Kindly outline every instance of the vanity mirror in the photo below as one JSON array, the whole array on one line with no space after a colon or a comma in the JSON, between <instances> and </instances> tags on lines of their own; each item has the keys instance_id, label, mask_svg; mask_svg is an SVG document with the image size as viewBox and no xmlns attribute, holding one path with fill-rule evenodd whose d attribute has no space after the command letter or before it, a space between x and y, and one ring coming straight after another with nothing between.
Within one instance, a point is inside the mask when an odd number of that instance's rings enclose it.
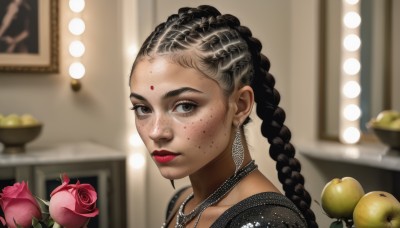
<instances>
[{"instance_id":1,"label":"vanity mirror","mask_svg":"<svg viewBox=\"0 0 400 228\"><path fill-rule=\"evenodd\" d=\"M376 1L374 0L351 0L359 3L358 10L361 17L361 24L359 28L359 36L361 40L361 45L359 51L359 60L361 67L357 77L361 92L357 102L361 111L361 115L358 121L362 140L371 138L366 127L369 120L377 115L381 110L393 108L394 99L399 103L392 90L394 81L398 82L399 79L394 79L392 64L395 64L392 58L393 56L392 44L393 38L392 33L393 23L397 23L393 18L393 11L394 0L388 0ZM345 1L335 1L321 0L320 3L320 36L320 60L319 107L319 139L339 140L341 118L344 118L341 112L341 94L343 90L341 81L342 67L342 38L343 24L342 20L343 14L343 5ZM353 92L358 87L353 87ZM397 2L395 7L399 8Z\"/></svg>"}]
</instances>

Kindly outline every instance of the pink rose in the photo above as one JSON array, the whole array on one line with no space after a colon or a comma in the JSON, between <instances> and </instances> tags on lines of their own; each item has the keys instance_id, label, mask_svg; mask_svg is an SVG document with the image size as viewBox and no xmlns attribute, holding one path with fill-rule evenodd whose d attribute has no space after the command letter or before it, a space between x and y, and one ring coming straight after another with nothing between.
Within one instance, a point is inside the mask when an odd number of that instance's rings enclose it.
<instances>
[{"instance_id":1,"label":"pink rose","mask_svg":"<svg viewBox=\"0 0 400 228\"><path fill-rule=\"evenodd\" d=\"M49 209L50 215L54 220L56 222L65 228L78 228L82 227L87 223L90 218L98 215L99 211L96 207L97 194L94 188L89 184L80 184L79 181L75 184L69 184L70 179L64 173L63 178L63 183L55 189L53 191L51 194Z\"/></svg>"},{"instance_id":2,"label":"pink rose","mask_svg":"<svg viewBox=\"0 0 400 228\"><path fill-rule=\"evenodd\" d=\"M32 223L32 218L34 217L41 220L42 216L41 211L38 203L28 188L27 184L23 181L20 183L16 183L12 186L5 187L0 194L0 204L5 216L5 222L2 217L0 220L3 224L8 226L10 228L14 228L16 227L15 223L23 227L30 227Z\"/></svg>"}]
</instances>

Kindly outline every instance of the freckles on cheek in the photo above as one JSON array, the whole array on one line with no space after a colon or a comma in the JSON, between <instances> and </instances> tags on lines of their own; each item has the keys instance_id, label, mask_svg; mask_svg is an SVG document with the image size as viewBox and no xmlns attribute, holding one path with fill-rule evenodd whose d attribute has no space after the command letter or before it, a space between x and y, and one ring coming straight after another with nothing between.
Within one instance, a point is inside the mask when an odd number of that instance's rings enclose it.
<instances>
[{"instance_id":1,"label":"freckles on cheek","mask_svg":"<svg viewBox=\"0 0 400 228\"><path fill-rule=\"evenodd\" d=\"M211 151L219 150L220 147L216 141L219 137L224 136L220 131L221 120L217 120L213 119L212 121L205 121L203 120L198 122L194 122L192 126L191 125L191 130L186 133L191 136L187 139L194 139L191 141L196 147L199 152L204 154L211 153ZM225 132L225 137L227 135Z\"/></svg>"},{"instance_id":2,"label":"freckles on cheek","mask_svg":"<svg viewBox=\"0 0 400 228\"><path fill-rule=\"evenodd\" d=\"M146 128L145 124L141 123L141 124L136 123L136 129L138 133L142 138L143 134L145 134Z\"/></svg>"}]
</instances>

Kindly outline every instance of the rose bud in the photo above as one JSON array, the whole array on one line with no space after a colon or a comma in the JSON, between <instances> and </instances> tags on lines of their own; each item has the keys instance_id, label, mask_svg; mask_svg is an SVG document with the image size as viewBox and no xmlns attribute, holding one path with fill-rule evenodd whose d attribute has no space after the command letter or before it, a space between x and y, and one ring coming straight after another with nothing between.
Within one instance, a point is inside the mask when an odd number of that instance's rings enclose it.
<instances>
[{"instance_id":1,"label":"rose bud","mask_svg":"<svg viewBox=\"0 0 400 228\"><path fill-rule=\"evenodd\" d=\"M31 227L32 223L32 218L41 219L42 217L41 211L38 203L28 188L27 184L23 181L20 183L16 183L12 186L5 187L0 194L0 204L5 216L5 222L3 218L1 223L6 223L7 227L11 228L15 228L17 224L22 227Z\"/></svg>"},{"instance_id":2,"label":"rose bud","mask_svg":"<svg viewBox=\"0 0 400 228\"><path fill-rule=\"evenodd\" d=\"M99 211L96 207L97 194L94 188L89 184L80 184L79 181L75 184L69 184L70 179L65 174L63 177L63 183L52 192L51 195L49 209L50 215L54 220L58 224L65 228L78 228L83 226L87 223L90 218L98 215Z\"/></svg>"}]
</instances>

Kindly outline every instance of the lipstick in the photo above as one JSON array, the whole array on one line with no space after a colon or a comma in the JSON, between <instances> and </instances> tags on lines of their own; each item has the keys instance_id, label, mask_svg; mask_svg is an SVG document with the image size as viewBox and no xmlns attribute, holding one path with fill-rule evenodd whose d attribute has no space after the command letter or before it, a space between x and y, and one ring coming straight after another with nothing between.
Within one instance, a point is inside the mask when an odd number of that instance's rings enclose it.
<instances>
[{"instance_id":1,"label":"lipstick","mask_svg":"<svg viewBox=\"0 0 400 228\"><path fill-rule=\"evenodd\" d=\"M179 154L164 150L159 150L161 151L153 151L152 154L153 157L156 162L161 163L167 163L171 161L176 157L179 155Z\"/></svg>"}]
</instances>

